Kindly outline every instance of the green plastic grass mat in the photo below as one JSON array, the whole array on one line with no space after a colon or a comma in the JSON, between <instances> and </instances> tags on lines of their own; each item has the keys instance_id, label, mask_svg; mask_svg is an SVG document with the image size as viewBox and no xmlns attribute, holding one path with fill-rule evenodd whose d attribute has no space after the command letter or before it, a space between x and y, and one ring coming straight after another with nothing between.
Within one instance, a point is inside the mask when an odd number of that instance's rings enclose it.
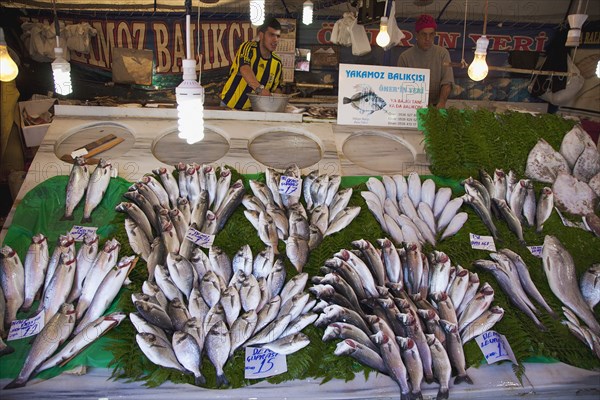
<instances>
[{"instance_id":1,"label":"green plastic grass mat","mask_svg":"<svg viewBox=\"0 0 600 400\"><path fill-rule=\"evenodd\" d=\"M493 328L507 337L519 362L536 357L538 361L550 362L555 359L583 368L600 368L600 361L559 322L542 313L541 320L549 330L541 333L523 313L513 308L492 277L478 271L482 282L487 281L497 290L494 304L506 309L505 318ZM64 367L47 370L39 376L45 379L78 365L113 368L113 378L131 381L143 381L152 388L168 381L193 384L193 377L176 371L158 367L151 363L139 349L135 341L135 329L127 318L115 329ZM323 330L311 326L303 329L312 341L309 346L287 357L288 373L266 379L273 383L296 379L314 378L323 382L333 379L352 380L356 374L369 374L374 372L348 357L338 357L333 354L337 341L322 342ZM323 262L342 248L351 248L352 241L362 238L374 242L384 234L360 195L360 191L365 190L367 177L344 177L342 187L352 186L354 191L349 205L362 206L361 214L344 230L326 238L312 253L304 270L311 275L318 275ZM32 214L48 212L42 210L46 204L56 210L45 215L53 226L61 215L64 204L64 190L68 177L56 177L43 183L31 191L26 197L43 199L37 202L21 202L5 244L14 245L20 255L24 256L32 234L41 230L42 226L27 228L37 218ZM600 240L581 230L563 227L554 213L545 225L544 232L556 234L574 256L580 272L590 266L589 260L598 259ZM244 207L240 205L216 238L215 245L220 246L231 256L244 244L250 244L254 255L265 247L243 213ZM445 251L454 263L472 269L471 264L475 259L487 257L487 252L469 249L468 233L486 234L486 229L471 209L462 207L469 215L469 220L459 234L438 244L436 249ZM530 255L503 223L497 224L504 241L502 245L517 251L525 260L539 289L556 311L560 311L560 302L551 294L541 267L541 260ZM110 310L135 311L130 299L131 293L141 291L141 285L147 276L145 263L141 259L129 276L133 283L122 291ZM101 242L114 236L122 245L120 256L132 254L123 225L125 215L113 212L104 219L105 223L98 231L103 235ZM233 388L246 386L262 381L244 379L244 351L239 349L225 367L225 373ZM20 369L28 348L28 339L23 339L18 351L0 359L0 377L14 377ZM464 347L468 366L479 366L483 361L483 355L472 340ZM119 184L107 206L111 210L125 198L120 197L129 185L125 180L111 180L110 189ZM214 387L216 382L215 369L204 356L202 370L207 380L206 387ZM529 245L542 244L543 235L537 235L534 230L527 229L524 236ZM452 187L456 195L459 190L456 180L433 177L437 184ZM57 227L52 240L71 227L69 223L63 227ZM288 278L297 273L286 258ZM233 172L232 182L240 177L248 188L248 178ZM82 211L78 208L75 213L75 222L80 220ZM523 367L514 369L518 377L523 373ZM280 240L280 252L285 253L283 244ZM8 372L3 366L14 364ZM434 249L430 246L423 250L428 253ZM252 178L264 179L262 174ZM45 196L53 200L44 202ZM55 201L63 203L52 206ZM32 208L35 203L40 209Z\"/></svg>"}]
</instances>

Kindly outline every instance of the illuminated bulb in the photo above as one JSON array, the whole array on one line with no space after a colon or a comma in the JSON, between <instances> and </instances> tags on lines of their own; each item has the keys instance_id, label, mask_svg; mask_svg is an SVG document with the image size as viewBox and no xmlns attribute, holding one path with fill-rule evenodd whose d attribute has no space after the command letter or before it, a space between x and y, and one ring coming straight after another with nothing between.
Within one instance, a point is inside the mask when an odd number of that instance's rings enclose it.
<instances>
[{"instance_id":1,"label":"illuminated bulb","mask_svg":"<svg viewBox=\"0 0 600 400\"><path fill-rule=\"evenodd\" d=\"M265 0L250 0L249 10L250 14L250 20L252 25L259 26L263 24L265 19Z\"/></svg>"},{"instance_id":2,"label":"illuminated bulb","mask_svg":"<svg viewBox=\"0 0 600 400\"><path fill-rule=\"evenodd\" d=\"M390 38L388 31L388 18L386 17L381 17L380 24L380 29L378 34L376 38L376 44L383 48L389 45L391 39Z\"/></svg>"},{"instance_id":3,"label":"illuminated bulb","mask_svg":"<svg viewBox=\"0 0 600 400\"><path fill-rule=\"evenodd\" d=\"M485 35L477 40L475 53L473 62L470 65L468 69L468 75L472 80L477 81L481 81L487 76L488 72L488 66L486 62L486 57L487 49L489 41Z\"/></svg>"},{"instance_id":4,"label":"illuminated bulb","mask_svg":"<svg viewBox=\"0 0 600 400\"><path fill-rule=\"evenodd\" d=\"M597 64L596 71L596 75L599 79L600 77L600 59Z\"/></svg>"},{"instance_id":5,"label":"illuminated bulb","mask_svg":"<svg viewBox=\"0 0 600 400\"><path fill-rule=\"evenodd\" d=\"M18 66L10 56L4 36L3 28L0 28L0 81L7 82L14 80L18 74Z\"/></svg>"},{"instance_id":6,"label":"illuminated bulb","mask_svg":"<svg viewBox=\"0 0 600 400\"><path fill-rule=\"evenodd\" d=\"M189 145L203 140L204 136L203 102L204 100L204 89L196 79L196 61L192 59L185 59L183 62L183 81L176 89L176 95L178 115L178 137L186 140Z\"/></svg>"},{"instance_id":7,"label":"illuminated bulb","mask_svg":"<svg viewBox=\"0 0 600 400\"><path fill-rule=\"evenodd\" d=\"M71 71L70 64L62 57L63 53L63 49L59 47L54 49L55 53L55 59L51 64L53 72L55 87L55 92L61 95L67 95L71 93L72 89L70 71Z\"/></svg>"},{"instance_id":8,"label":"illuminated bulb","mask_svg":"<svg viewBox=\"0 0 600 400\"><path fill-rule=\"evenodd\" d=\"M308 0L303 3L303 16L302 20L303 24L308 25L312 24L313 20L313 5L312 1Z\"/></svg>"}]
</instances>

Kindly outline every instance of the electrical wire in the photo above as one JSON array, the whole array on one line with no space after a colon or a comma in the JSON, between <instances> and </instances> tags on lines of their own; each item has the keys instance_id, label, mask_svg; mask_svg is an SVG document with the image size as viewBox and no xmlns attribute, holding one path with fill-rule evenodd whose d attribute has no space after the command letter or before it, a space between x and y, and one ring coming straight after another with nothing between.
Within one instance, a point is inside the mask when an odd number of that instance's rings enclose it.
<instances>
[{"instance_id":1,"label":"electrical wire","mask_svg":"<svg viewBox=\"0 0 600 400\"><path fill-rule=\"evenodd\" d=\"M461 63L461 68L465 68L469 65L466 63L465 56L465 48L466 34L467 20L468 0L465 0L465 13L464 17L463 38L462 48Z\"/></svg>"}]
</instances>

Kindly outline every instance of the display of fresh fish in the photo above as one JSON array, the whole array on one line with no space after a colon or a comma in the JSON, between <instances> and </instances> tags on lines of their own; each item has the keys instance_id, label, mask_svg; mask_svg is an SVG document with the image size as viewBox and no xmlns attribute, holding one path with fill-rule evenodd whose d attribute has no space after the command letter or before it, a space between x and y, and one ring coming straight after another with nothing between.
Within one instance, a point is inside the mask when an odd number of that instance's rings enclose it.
<instances>
[{"instance_id":1,"label":"display of fresh fish","mask_svg":"<svg viewBox=\"0 0 600 400\"><path fill-rule=\"evenodd\" d=\"M482 314L461 330L461 340L463 344L489 330L500 320L501 320L504 314L504 310L501 307L493 306L486 310Z\"/></svg>"},{"instance_id":2,"label":"display of fresh fish","mask_svg":"<svg viewBox=\"0 0 600 400\"><path fill-rule=\"evenodd\" d=\"M426 335L427 341L431 351L433 368L434 374L440 386L436 399L448 399L449 385L451 377L451 364L447 352L440 342L436 339L434 335L430 334Z\"/></svg>"},{"instance_id":3,"label":"display of fresh fish","mask_svg":"<svg viewBox=\"0 0 600 400\"><path fill-rule=\"evenodd\" d=\"M336 215L335 219L331 221L331 222L323 236L327 236L340 231L350 224L356 217L360 212L361 208L358 206L344 208L341 212Z\"/></svg>"},{"instance_id":4,"label":"display of fresh fish","mask_svg":"<svg viewBox=\"0 0 600 400\"><path fill-rule=\"evenodd\" d=\"M591 309L585 300L579 288L574 261L571 255L568 251L556 237L548 235L545 237L542 255L543 267L550 287L552 291L560 301L572 310L589 328L595 334L600 336L600 325L596 319Z\"/></svg>"},{"instance_id":5,"label":"display of fresh fish","mask_svg":"<svg viewBox=\"0 0 600 400\"><path fill-rule=\"evenodd\" d=\"M380 372L387 374L387 368L378 352L352 339L345 339L337 344L334 354L338 356L347 355L352 357L361 363Z\"/></svg>"},{"instance_id":6,"label":"display of fresh fish","mask_svg":"<svg viewBox=\"0 0 600 400\"><path fill-rule=\"evenodd\" d=\"M96 168L90 177L87 189L86 194L82 223L87 223L91 222L91 214L95 208L99 205L102 200L110 182L112 166L109 162L101 158Z\"/></svg>"},{"instance_id":7,"label":"display of fresh fish","mask_svg":"<svg viewBox=\"0 0 600 400\"><path fill-rule=\"evenodd\" d=\"M600 301L600 264L595 264L588 269L581 275L580 282L579 286L583 297L586 302L592 310Z\"/></svg>"},{"instance_id":8,"label":"display of fresh fish","mask_svg":"<svg viewBox=\"0 0 600 400\"><path fill-rule=\"evenodd\" d=\"M24 274L24 300L21 309L25 312L29 310L37 294L44 284L44 280L49 259L49 255L47 241L46 237L42 234L38 234L33 236L23 264Z\"/></svg>"},{"instance_id":9,"label":"display of fresh fish","mask_svg":"<svg viewBox=\"0 0 600 400\"><path fill-rule=\"evenodd\" d=\"M230 333L224 322L219 322L212 327L207 333L205 341L205 349L209 359L215 368L217 377L217 387L230 385L224 374L223 367L229 357L231 346L231 340Z\"/></svg>"},{"instance_id":10,"label":"display of fresh fish","mask_svg":"<svg viewBox=\"0 0 600 400\"><path fill-rule=\"evenodd\" d=\"M85 159L82 157L76 157L74 161L66 188L65 212L61 219L62 220L73 220L73 212L84 196L89 183L90 175Z\"/></svg>"}]
</instances>

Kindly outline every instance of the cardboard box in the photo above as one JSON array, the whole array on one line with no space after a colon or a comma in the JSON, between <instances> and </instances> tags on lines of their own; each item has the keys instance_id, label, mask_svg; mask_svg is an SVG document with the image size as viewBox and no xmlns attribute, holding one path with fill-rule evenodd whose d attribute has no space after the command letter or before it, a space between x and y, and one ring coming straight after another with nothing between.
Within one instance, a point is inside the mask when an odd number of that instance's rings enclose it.
<instances>
[{"instance_id":1,"label":"cardboard box","mask_svg":"<svg viewBox=\"0 0 600 400\"><path fill-rule=\"evenodd\" d=\"M45 99L43 100L35 100L20 102L18 102L21 119L21 127L26 147L36 147L40 145L51 123L54 113L51 109L58 99ZM30 124L30 121L23 116L28 115L34 118L42 115L48 112L52 113L48 123L34 124ZM48 122L48 117L44 119Z\"/></svg>"}]
</instances>

